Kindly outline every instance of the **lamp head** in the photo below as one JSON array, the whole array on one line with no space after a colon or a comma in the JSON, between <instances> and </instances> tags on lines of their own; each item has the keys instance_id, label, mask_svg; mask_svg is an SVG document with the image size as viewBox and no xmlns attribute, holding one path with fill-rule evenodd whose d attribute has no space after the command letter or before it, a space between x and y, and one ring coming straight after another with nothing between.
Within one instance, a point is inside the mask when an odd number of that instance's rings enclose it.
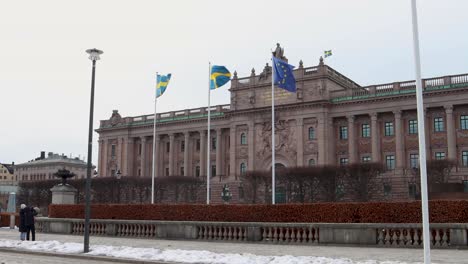
<instances>
[{"instance_id":1,"label":"lamp head","mask_svg":"<svg viewBox=\"0 0 468 264\"><path fill-rule=\"evenodd\" d=\"M100 59L100 55L103 54L103 51L99 50L94 48L95 49L89 49L85 51L89 54L89 59L93 61L99 60Z\"/></svg>"}]
</instances>

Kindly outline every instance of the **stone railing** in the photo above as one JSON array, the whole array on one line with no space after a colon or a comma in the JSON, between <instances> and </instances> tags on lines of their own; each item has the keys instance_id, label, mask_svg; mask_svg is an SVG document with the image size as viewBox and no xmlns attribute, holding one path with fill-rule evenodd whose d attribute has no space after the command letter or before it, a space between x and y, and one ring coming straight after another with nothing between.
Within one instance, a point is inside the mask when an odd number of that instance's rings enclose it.
<instances>
[{"instance_id":1,"label":"stone railing","mask_svg":"<svg viewBox=\"0 0 468 264\"><path fill-rule=\"evenodd\" d=\"M404 94L409 93L414 93L416 88L416 82L414 81L397 82L356 88L340 91L335 91L331 93L332 102L337 102L370 98L375 97ZM468 87L468 74L447 76L425 79L423 79L423 91L430 91L464 87Z\"/></svg>"},{"instance_id":2,"label":"stone railing","mask_svg":"<svg viewBox=\"0 0 468 264\"><path fill-rule=\"evenodd\" d=\"M162 123L195 119L206 118L208 115L208 107L203 107L201 108L191 109L176 111L161 113L157 113L157 123ZM122 120L113 126L143 125L148 124L152 124L154 119L154 113L149 115L145 115L133 117L125 117L121 119ZM210 107L211 115L213 117L223 116L225 111L226 112L230 110L230 104L222 105L214 106ZM101 120L100 128L112 127L112 120Z\"/></svg>"},{"instance_id":3,"label":"stone railing","mask_svg":"<svg viewBox=\"0 0 468 264\"><path fill-rule=\"evenodd\" d=\"M212 241L250 242L280 244L329 244L360 245L390 247L422 247L422 231L421 224L352 224L304 223L263 223L251 222L247 223L233 222L205 222L171 221L114 220L101 220L93 219L90 223L90 234L97 236L107 236L164 239L178 239ZM468 224L431 224L431 246L439 248L450 247L455 248L468 247L467 234ZM36 228L37 232L82 235L84 231L84 219L41 218L36 220Z\"/></svg>"}]
</instances>

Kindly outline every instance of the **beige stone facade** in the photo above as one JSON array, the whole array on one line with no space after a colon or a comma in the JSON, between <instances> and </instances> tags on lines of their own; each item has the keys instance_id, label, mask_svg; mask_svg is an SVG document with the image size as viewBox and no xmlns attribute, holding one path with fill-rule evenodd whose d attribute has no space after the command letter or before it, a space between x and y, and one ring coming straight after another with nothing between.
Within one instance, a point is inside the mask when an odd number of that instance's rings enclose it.
<instances>
[{"instance_id":1,"label":"beige stone facade","mask_svg":"<svg viewBox=\"0 0 468 264\"><path fill-rule=\"evenodd\" d=\"M318 66L305 68L301 63L294 73L297 81L297 93L290 93L277 88L275 92L276 118L276 162L287 167L296 166L332 165L370 161L383 162L390 170L383 176L392 187L392 197L396 199L409 199L414 179L410 172L412 166L418 166L418 144L415 89L415 81L397 82L363 87L336 71L321 60ZM210 160L213 173L221 183L235 184L244 171L259 170L269 170L271 166L271 70L267 65L262 73L240 78L235 73L231 82L231 101L229 105L213 106L210 146L212 150ZM428 157L453 159L459 163L452 175L451 181L458 182L468 179L468 74L432 78L423 80L425 105L427 149ZM207 108L197 108L158 114L158 131L156 139L157 162L156 176L182 175L187 176L205 176L207 171L206 164L207 136ZM110 119L101 121L99 130L99 176L111 176L120 170L123 176L151 176L153 136L153 114L134 117L122 117L115 109Z\"/></svg>"},{"instance_id":2,"label":"beige stone facade","mask_svg":"<svg viewBox=\"0 0 468 264\"><path fill-rule=\"evenodd\" d=\"M78 158L69 158L63 154L61 155L49 152L46 158L45 152L41 152L41 156L33 160L28 162L15 165L15 176L18 181L33 181L46 180L57 179L54 175L59 169L66 169L75 174L75 179L85 178L87 170L87 163L83 161Z\"/></svg>"},{"instance_id":3,"label":"beige stone facade","mask_svg":"<svg viewBox=\"0 0 468 264\"><path fill-rule=\"evenodd\" d=\"M14 168L13 170L14 163L12 164L4 164L0 163L0 184L3 183L12 183L16 182L15 176L14 173Z\"/></svg>"}]
</instances>

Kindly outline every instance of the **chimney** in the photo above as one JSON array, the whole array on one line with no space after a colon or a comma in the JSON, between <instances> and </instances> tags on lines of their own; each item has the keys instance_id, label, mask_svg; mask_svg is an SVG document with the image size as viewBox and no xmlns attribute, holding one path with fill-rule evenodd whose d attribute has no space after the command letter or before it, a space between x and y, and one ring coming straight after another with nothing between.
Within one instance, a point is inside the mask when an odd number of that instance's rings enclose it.
<instances>
[{"instance_id":1,"label":"chimney","mask_svg":"<svg viewBox=\"0 0 468 264\"><path fill-rule=\"evenodd\" d=\"M14 164L16 163L12 162L12 166L16 165Z\"/></svg>"},{"instance_id":2,"label":"chimney","mask_svg":"<svg viewBox=\"0 0 468 264\"><path fill-rule=\"evenodd\" d=\"M41 161L43 159L45 159L45 151L41 151L40 157Z\"/></svg>"}]
</instances>

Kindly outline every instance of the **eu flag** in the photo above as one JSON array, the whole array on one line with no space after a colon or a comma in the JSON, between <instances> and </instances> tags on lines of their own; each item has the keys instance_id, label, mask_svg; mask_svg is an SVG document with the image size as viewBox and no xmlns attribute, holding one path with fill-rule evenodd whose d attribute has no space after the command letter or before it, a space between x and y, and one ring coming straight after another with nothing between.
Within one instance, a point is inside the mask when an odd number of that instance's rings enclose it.
<instances>
[{"instance_id":1,"label":"eu flag","mask_svg":"<svg viewBox=\"0 0 468 264\"><path fill-rule=\"evenodd\" d=\"M282 88L290 92L296 92L296 82L293 73L293 69L295 67L291 65L282 60L279 59L275 57L273 57L273 75L275 83L278 87Z\"/></svg>"}]
</instances>

